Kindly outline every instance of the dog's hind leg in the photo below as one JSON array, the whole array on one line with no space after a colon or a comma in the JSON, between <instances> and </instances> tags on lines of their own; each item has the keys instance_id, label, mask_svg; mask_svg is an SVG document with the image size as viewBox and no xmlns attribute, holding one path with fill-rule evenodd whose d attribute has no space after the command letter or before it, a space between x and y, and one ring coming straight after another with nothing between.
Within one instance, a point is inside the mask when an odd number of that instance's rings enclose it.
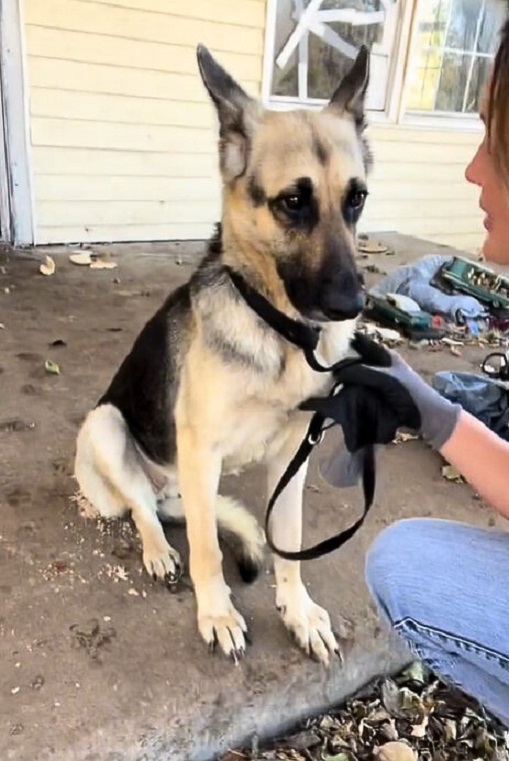
<instances>
[{"instance_id":1,"label":"dog's hind leg","mask_svg":"<svg viewBox=\"0 0 509 761\"><path fill-rule=\"evenodd\" d=\"M331 653L339 653L338 645L332 630L328 612L316 604L309 595L301 579L300 562L285 559L275 554L274 561L276 581L276 606L286 626L306 653L326 664ZM277 548L289 551L300 550L302 541L302 506L303 492L307 469L307 462L300 469L286 487L275 504L271 519L272 537ZM308 420L301 420L300 415L290 423L268 461L268 495L272 494L306 433Z\"/></svg>"},{"instance_id":2,"label":"dog's hind leg","mask_svg":"<svg viewBox=\"0 0 509 761\"><path fill-rule=\"evenodd\" d=\"M107 404L98 407L89 413L78 435L75 465L75 474L82 493L101 515L106 518L119 517L129 509L141 538L145 568L153 577L174 582L180 575L181 563L179 553L168 544L156 511L156 497L150 481L142 465L124 418L118 409L111 405Z\"/></svg>"},{"instance_id":3,"label":"dog's hind leg","mask_svg":"<svg viewBox=\"0 0 509 761\"><path fill-rule=\"evenodd\" d=\"M265 542L264 533L255 517L250 513L242 503L231 497L218 494L215 503L217 521L219 533L229 547L236 561L239 572L243 581L247 583L253 582L257 577L263 564L265 552ZM164 496L158 500L157 511L162 520L167 519L179 521L185 519L184 509L177 485L170 485L165 491Z\"/></svg>"}]
</instances>

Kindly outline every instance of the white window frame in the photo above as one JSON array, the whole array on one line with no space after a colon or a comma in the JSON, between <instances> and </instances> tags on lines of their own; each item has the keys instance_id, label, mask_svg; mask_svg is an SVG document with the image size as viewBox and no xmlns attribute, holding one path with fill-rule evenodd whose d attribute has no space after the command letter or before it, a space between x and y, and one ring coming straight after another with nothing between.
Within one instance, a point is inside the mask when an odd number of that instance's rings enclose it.
<instances>
[{"instance_id":1,"label":"white window frame","mask_svg":"<svg viewBox=\"0 0 509 761\"><path fill-rule=\"evenodd\" d=\"M262 89L262 98L265 105L274 110L283 110L299 107L317 109L323 108L326 101L320 98L299 98L295 96L271 95L271 88L275 62L274 58L276 29L277 7L277 0L268 0L267 5L265 44ZM396 10L392 21L393 27L384 29L384 38L390 37L395 40L389 65L385 109L370 110L370 117L380 118L384 119L387 112L394 112L395 104L392 98L394 90L393 81L397 68L395 64L400 44L400 39L403 29L410 19L413 0L400 0L402 11ZM374 52L386 53L387 38L374 48ZM300 43L304 61L307 57L307 44ZM304 67L299 70L298 76L304 78ZM299 84L299 88L307 89L307 81L303 87L303 79ZM311 0L311 3L317 4L320 0ZM322 15L328 11L321 11Z\"/></svg>"},{"instance_id":2,"label":"white window frame","mask_svg":"<svg viewBox=\"0 0 509 761\"><path fill-rule=\"evenodd\" d=\"M399 8L395 41L388 78L386 104L385 110L368 110L370 123L392 126L405 125L416 128L431 129L450 129L467 132L479 132L483 130L482 122L476 114L425 112L407 111L406 106L412 60L412 54L416 49L419 16L418 11L419 4L428 0L399 0ZM277 4L278 0L268 0L267 4L262 89L262 98L264 105L272 110L286 110L298 107L316 109L322 108L325 101L316 99L299 100L295 97L270 95L274 64Z\"/></svg>"},{"instance_id":3,"label":"white window frame","mask_svg":"<svg viewBox=\"0 0 509 761\"><path fill-rule=\"evenodd\" d=\"M457 112L456 113L435 111L431 112L406 109L406 100L410 79L410 66L416 61L412 54L416 51L419 19L419 5L427 0L414 0L414 17L408 42L409 62L405 77L404 88L402 95L404 106L401 113L401 122L410 126L457 130L457 131L478 133L484 131L484 125L477 114ZM457 50L453 52L462 52Z\"/></svg>"}]
</instances>

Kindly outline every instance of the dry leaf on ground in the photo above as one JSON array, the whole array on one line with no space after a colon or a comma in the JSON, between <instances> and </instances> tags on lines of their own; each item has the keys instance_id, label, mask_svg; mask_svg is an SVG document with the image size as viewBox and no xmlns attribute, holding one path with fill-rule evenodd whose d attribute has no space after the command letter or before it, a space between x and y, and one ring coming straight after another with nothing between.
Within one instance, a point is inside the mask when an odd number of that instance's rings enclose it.
<instances>
[{"instance_id":1,"label":"dry leaf on ground","mask_svg":"<svg viewBox=\"0 0 509 761\"><path fill-rule=\"evenodd\" d=\"M464 694L441 683L419 662L415 662L393 679L377 680L338 708L320 717L305 721L292 733L255 749L233 750L220 761L230 761L234 758L263 761L418 761L509 761L509 734L504 726Z\"/></svg>"},{"instance_id":2,"label":"dry leaf on ground","mask_svg":"<svg viewBox=\"0 0 509 761\"><path fill-rule=\"evenodd\" d=\"M460 473L451 465L444 465L442 468L442 475L446 480L455 482L456 483L463 483L464 480Z\"/></svg>"},{"instance_id":3,"label":"dry leaf on ground","mask_svg":"<svg viewBox=\"0 0 509 761\"><path fill-rule=\"evenodd\" d=\"M100 259L100 258L91 262L90 269L103 269L110 270L115 268L118 266L116 262L109 260Z\"/></svg>"},{"instance_id":4,"label":"dry leaf on ground","mask_svg":"<svg viewBox=\"0 0 509 761\"><path fill-rule=\"evenodd\" d=\"M414 751L405 743L397 741L395 742L390 742L381 747L376 750L374 755L377 761L417 761L417 757Z\"/></svg>"},{"instance_id":5,"label":"dry leaf on ground","mask_svg":"<svg viewBox=\"0 0 509 761\"><path fill-rule=\"evenodd\" d=\"M84 266L90 266L92 263L92 258L90 252L80 252L82 253L72 254L68 257L73 264Z\"/></svg>"},{"instance_id":6,"label":"dry leaf on ground","mask_svg":"<svg viewBox=\"0 0 509 761\"><path fill-rule=\"evenodd\" d=\"M59 365L55 362L51 360L47 359L44 366L46 372L50 374L60 374L60 369Z\"/></svg>"},{"instance_id":7,"label":"dry leaf on ground","mask_svg":"<svg viewBox=\"0 0 509 761\"><path fill-rule=\"evenodd\" d=\"M50 276L54 274L56 267L54 260L51 256L47 255L45 258L44 262L40 264L39 270L42 274L46 276Z\"/></svg>"},{"instance_id":8,"label":"dry leaf on ground","mask_svg":"<svg viewBox=\"0 0 509 761\"><path fill-rule=\"evenodd\" d=\"M383 244L376 242L367 240L369 241L359 241L357 248L359 252L365 253L376 254L385 253L389 252L389 248Z\"/></svg>"}]
</instances>

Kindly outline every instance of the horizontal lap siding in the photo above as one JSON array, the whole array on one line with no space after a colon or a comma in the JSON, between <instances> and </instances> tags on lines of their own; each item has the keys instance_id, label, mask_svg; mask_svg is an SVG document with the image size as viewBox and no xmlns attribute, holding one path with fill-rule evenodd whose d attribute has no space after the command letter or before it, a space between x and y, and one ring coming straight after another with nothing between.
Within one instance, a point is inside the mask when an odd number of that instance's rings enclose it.
<instances>
[{"instance_id":1,"label":"horizontal lap siding","mask_svg":"<svg viewBox=\"0 0 509 761\"><path fill-rule=\"evenodd\" d=\"M424 238L478 253L484 238L482 222L483 215L478 206L479 189L467 183L464 177L465 168L473 156L481 137L480 133L440 129L418 129L407 126L384 127L372 124L370 133L375 160L374 169L370 184L370 193L361 227L362 231L395 231Z\"/></svg>"},{"instance_id":2,"label":"horizontal lap siding","mask_svg":"<svg viewBox=\"0 0 509 761\"><path fill-rule=\"evenodd\" d=\"M25 14L30 98L30 117L37 242L208 238L219 213L219 181L217 168L216 119L197 71L195 48L202 41L253 95L261 89L266 0L117 0L26 0ZM466 184L462 173L477 144L479 134L444 130L374 125L369 128L375 155L375 168L361 231L394 230L477 251L484 239L477 190Z\"/></svg>"},{"instance_id":3,"label":"horizontal lap siding","mask_svg":"<svg viewBox=\"0 0 509 761\"><path fill-rule=\"evenodd\" d=\"M202 41L255 96L260 93L265 19L265 0L194 0L192 4L179 0L26 0L25 21L30 90L30 123L37 236L37 243L85 241L172 239L199 239L208 237L219 214L219 182L217 166L217 121L198 73L195 48Z\"/></svg>"}]
</instances>

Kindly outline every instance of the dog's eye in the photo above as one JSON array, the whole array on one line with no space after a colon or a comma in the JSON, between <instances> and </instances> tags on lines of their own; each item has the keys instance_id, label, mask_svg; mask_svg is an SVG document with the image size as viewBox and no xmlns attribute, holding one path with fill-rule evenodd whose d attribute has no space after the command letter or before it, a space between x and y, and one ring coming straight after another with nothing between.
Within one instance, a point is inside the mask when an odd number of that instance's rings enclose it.
<instances>
[{"instance_id":1,"label":"dog's eye","mask_svg":"<svg viewBox=\"0 0 509 761\"><path fill-rule=\"evenodd\" d=\"M352 211L356 211L361 210L365 202L367 195L367 190L355 190L350 193L347 200L347 204Z\"/></svg>"},{"instance_id":2,"label":"dog's eye","mask_svg":"<svg viewBox=\"0 0 509 761\"><path fill-rule=\"evenodd\" d=\"M292 212L296 212L300 211L304 208L305 204L305 200L301 195L295 194L284 196L281 200L282 205L287 211Z\"/></svg>"}]
</instances>

